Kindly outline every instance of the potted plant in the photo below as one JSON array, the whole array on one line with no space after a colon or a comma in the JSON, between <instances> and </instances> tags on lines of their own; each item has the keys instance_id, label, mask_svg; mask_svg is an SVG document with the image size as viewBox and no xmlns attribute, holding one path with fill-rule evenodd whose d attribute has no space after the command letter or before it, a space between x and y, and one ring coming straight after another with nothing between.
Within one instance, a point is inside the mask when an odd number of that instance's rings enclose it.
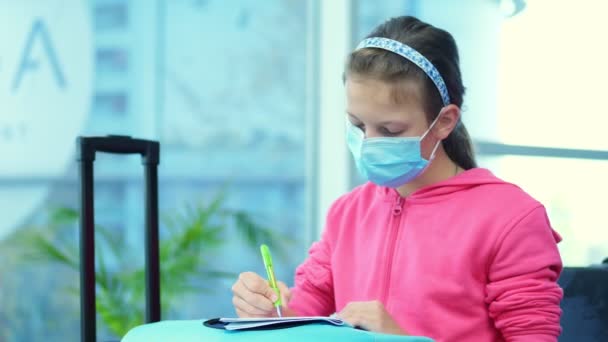
<instances>
[{"instance_id":1,"label":"potted plant","mask_svg":"<svg viewBox=\"0 0 608 342\"><path fill-rule=\"evenodd\" d=\"M164 217L160 234L161 304L164 316L173 309L176 298L210 289L204 285L219 279L235 279L237 275L220 269L211 263L212 257L226 242L228 236L241 236L246 247L256 250L261 243L266 243L280 255L285 256L285 241L289 244L290 240L255 222L247 211L226 209L223 205L224 196L220 193L210 201L201 203ZM138 257L119 232L96 225L96 309L103 325L113 335L121 337L130 329L144 322L145 284L143 263L132 262ZM62 207L49 210L48 223L17 231L7 242L18 250L22 261L30 263L52 263L79 272L78 235L78 212L73 208ZM69 290L75 297L79 295L78 289L72 286Z\"/></svg>"}]
</instances>

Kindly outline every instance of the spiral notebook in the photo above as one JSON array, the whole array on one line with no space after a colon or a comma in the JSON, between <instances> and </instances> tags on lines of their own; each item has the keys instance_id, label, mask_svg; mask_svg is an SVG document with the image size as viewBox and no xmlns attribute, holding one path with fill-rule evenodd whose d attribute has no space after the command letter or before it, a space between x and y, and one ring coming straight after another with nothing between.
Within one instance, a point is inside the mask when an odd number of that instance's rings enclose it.
<instances>
[{"instance_id":1,"label":"spiral notebook","mask_svg":"<svg viewBox=\"0 0 608 342\"><path fill-rule=\"evenodd\" d=\"M307 316L305 317L286 317L264 318L217 318L208 320L204 322L204 325L209 327L228 330L268 329L277 329L315 323L328 324L339 326L349 325L338 318L318 316Z\"/></svg>"}]
</instances>

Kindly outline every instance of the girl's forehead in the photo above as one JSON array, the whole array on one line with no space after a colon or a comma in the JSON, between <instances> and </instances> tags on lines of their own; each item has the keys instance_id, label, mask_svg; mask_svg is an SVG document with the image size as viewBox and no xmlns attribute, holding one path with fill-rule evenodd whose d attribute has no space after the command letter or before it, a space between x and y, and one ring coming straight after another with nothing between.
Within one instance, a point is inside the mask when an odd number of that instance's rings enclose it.
<instances>
[{"instance_id":1,"label":"girl's forehead","mask_svg":"<svg viewBox=\"0 0 608 342\"><path fill-rule=\"evenodd\" d=\"M348 78L345 83L346 90L347 110L351 114L364 117L393 116L398 115L402 117L412 118L412 116L418 116L423 110L419 88L414 82L403 82L397 83L365 78L355 77L353 78Z\"/></svg>"}]
</instances>

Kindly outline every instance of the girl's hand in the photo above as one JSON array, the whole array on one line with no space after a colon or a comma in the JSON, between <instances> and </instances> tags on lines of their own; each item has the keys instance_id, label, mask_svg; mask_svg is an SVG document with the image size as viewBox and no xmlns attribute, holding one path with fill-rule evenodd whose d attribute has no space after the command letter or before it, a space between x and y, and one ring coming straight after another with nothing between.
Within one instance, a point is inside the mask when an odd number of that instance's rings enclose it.
<instances>
[{"instance_id":1,"label":"girl's hand","mask_svg":"<svg viewBox=\"0 0 608 342\"><path fill-rule=\"evenodd\" d=\"M370 331L382 333L401 335L408 335L394 320L386 310L381 302L377 301L370 301L368 302L349 302L337 316L353 326L363 328Z\"/></svg>"},{"instance_id":2,"label":"girl's hand","mask_svg":"<svg viewBox=\"0 0 608 342\"><path fill-rule=\"evenodd\" d=\"M257 274L252 272L243 272L232 287L233 297L233 303L236 312L239 317L277 317L276 309L273 303L277 300L277 296L275 292L269 285L267 281ZM291 316L295 314L286 308L291 295L289 289L284 283L279 281L277 284L281 293L284 316Z\"/></svg>"}]
</instances>

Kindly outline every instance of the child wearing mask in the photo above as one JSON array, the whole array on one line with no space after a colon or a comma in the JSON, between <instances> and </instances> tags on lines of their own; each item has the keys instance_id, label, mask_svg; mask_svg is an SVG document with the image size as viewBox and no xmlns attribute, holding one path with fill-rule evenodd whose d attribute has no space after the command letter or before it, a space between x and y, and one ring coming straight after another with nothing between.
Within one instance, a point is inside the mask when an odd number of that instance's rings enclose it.
<instances>
[{"instance_id":1,"label":"child wearing mask","mask_svg":"<svg viewBox=\"0 0 608 342\"><path fill-rule=\"evenodd\" d=\"M393 334L429 336L437 341L556 341L560 333L560 303L562 291L556 282L563 267L556 244L562 239L551 227L544 207L520 188L497 178L489 170L477 167L470 138L460 116L464 92L456 43L449 33L412 17L399 17L389 20L375 29L348 57L344 75L347 103L346 123L347 143L359 171L368 181L337 200L330 208L322 238L310 247L309 256L296 271L294 288L289 289L280 282L284 315L323 316L335 313L348 323L372 331ZM251 272L244 272L233 286L233 301L237 314L242 317L273 317L276 294L263 277Z\"/></svg>"}]
</instances>

